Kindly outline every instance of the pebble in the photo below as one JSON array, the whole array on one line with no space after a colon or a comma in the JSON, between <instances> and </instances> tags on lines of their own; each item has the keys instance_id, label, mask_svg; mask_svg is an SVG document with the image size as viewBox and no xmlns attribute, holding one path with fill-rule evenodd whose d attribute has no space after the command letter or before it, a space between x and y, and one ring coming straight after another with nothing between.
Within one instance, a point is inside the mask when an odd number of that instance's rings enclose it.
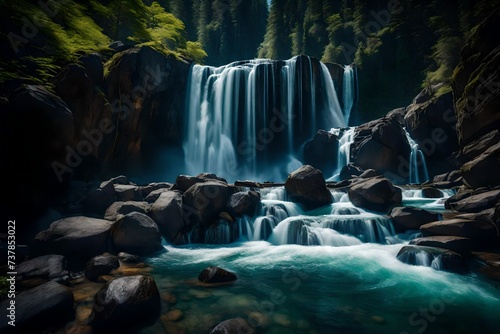
<instances>
[{"instance_id":1,"label":"pebble","mask_svg":"<svg viewBox=\"0 0 500 334\"><path fill-rule=\"evenodd\" d=\"M168 321L175 322L179 320L183 317L183 312L177 309L175 309L168 312L161 317L162 321Z\"/></svg>"}]
</instances>

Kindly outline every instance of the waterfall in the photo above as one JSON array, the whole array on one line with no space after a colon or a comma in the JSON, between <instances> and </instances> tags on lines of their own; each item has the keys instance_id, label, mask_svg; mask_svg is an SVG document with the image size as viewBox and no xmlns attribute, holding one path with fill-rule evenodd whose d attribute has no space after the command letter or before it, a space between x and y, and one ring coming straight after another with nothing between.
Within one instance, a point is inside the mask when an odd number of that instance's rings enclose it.
<instances>
[{"instance_id":1,"label":"waterfall","mask_svg":"<svg viewBox=\"0 0 500 334\"><path fill-rule=\"evenodd\" d=\"M419 148L418 144L412 139L410 135L406 129L404 129L411 149L409 160L409 183L414 184L420 184L429 180L429 177L425 157L423 153Z\"/></svg>"},{"instance_id":2,"label":"waterfall","mask_svg":"<svg viewBox=\"0 0 500 334\"><path fill-rule=\"evenodd\" d=\"M346 125L328 69L316 59L304 56L298 56L289 60L279 61L260 59L237 62L225 66L217 67L195 65L191 68L186 106L186 116L183 146L188 174L212 172L230 179L243 178L254 178L276 168L286 176L287 169L297 165L296 154L301 145L320 128L342 127Z\"/></svg>"},{"instance_id":3,"label":"waterfall","mask_svg":"<svg viewBox=\"0 0 500 334\"><path fill-rule=\"evenodd\" d=\"M421 249L410 249L398 255L397 258L402 262L408 264L413 265L430 267L436 270L440 270L443 269L442 260L442 253L429 252L425 250Z\"/></svg>"},{"instance_id":4,"label":"waterfall","mask_svg":"<svg viewBox=\"0 0 500 334\"><path fill-rule=\"evenodd\" d=\"M329 132L339 137L339 141L336 159L335 161L336 165L336 169L334 175L330 177L327 181L339 181L339 175L343 167L350 163L350 152L351 145L354 141L354 137L355 127L351 127L349 128L331 128Z\"/></svg>"},{"instance_id":5,"label":"waterfall","mask_svg":"<svg viewBox=\"0 0 500 334\"><path fill-rule=\"evenodd\" d=\"M343 84L343 114L347 125L348 125L352 108L354 103L355 93L354 70L351 65L347 65L344 67Z\"/></svg>"}]
</instances>

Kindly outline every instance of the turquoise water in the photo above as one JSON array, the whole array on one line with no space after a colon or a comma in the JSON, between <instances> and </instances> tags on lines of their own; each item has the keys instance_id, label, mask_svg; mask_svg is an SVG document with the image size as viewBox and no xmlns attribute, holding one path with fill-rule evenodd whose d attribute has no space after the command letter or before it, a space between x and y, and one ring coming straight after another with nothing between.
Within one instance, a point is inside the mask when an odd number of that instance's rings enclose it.
<instances>
[{"instance_id":1,"label":"turquoise water","mask_svg":"<svg viewBox=\"0 0 500 334\"><path fill-rule=\"evenodd\" d=\"M194 245L183 247L165 246L170 252L149 261L154 269L152 273L163 296L175 297L175 304L164 303L163 314L170 309L182 310L182 318L175 322L160 321L152 327L145 329L143 333L206 333L218 323L228 318L239 317L246 319L257 333L469 333L498 333L500 328L500 284L485 281L476 274L459 275L440 271L425 267L407 265L397 260L396 255L404 244L360 243L341 247L325 246L277 245L266 241L246 241L224 246ZM233 284L214 287L204 286L198 282L197 277L200 271L213 264L237 273L239 279ZM316 211L317 216L330 211L326 209ZM420 204L429 206L432 202L423 200ZM435 210L443 210L434 200Z\"/></svg>"}]
</instances>

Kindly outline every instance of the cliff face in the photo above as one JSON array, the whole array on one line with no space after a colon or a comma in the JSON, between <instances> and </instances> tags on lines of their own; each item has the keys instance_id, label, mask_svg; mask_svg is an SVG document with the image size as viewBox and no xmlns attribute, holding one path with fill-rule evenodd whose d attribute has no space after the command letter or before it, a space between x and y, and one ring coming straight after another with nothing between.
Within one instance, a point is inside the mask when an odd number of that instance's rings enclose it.
<instances>
[{"instance_id":1,"label":"cliff face","mask_svg":"<svg viewBox=\"0 0 500 334\"><path fill-rule=\"evenodd\" d=\"M500 37L497 32L500 28L500 10L496 10L476 28L463 49L461 55L461 60L454 73L453 82L453 89L457 118L457 132L460 149L460 157L463 164L462 171L465 182L473 188L488 186L494 186L500 184L500 176L498 172L500 168L500 149L495 145L484 145L488 142L494 144L499 143L489 139L498 137L497 133L500 125Z\"/></svg>"}]
</instances>

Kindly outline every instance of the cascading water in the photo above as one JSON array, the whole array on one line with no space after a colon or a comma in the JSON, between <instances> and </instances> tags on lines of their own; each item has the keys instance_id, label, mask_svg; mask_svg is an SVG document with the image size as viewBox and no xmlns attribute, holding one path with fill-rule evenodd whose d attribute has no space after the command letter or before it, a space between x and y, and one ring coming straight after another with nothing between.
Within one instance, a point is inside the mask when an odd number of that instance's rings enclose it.
<instances>
[{"instance_id":1,"label":"cascading water","mask_svg":"<svg viewBox=\"0 0 500 334\"><path fill-rule=\"evenodd\" d=\"M409 183L414 184L419 184L428 181L429 177L426 162L425 157L423 153L420 149L418 144L413 140L407 130L405 128L405 133L409 143L411 150L409 161L410 168L409 171Z\"/></svg>"},{"instance_id":2,"label":"cascading water","mask_svg":"<svg viewBox=\"0 0 500 334\"><path fill-rule=\"evenodd\" d=\"M349 124L349 121L352 108L354 104L355 92L355 85L354 70L351 65L347 65L344 67L343 84L343 109L344 119L346 120L346 124Z\"/></svg>"},{"instance_id":3,"label":"cascading water","mask_svg":"<svg viewBox=\"0 0 500 334\"><path fill-rule=\"evenodd\" d=\"M208 66L194 65L191 70L187 105L184 150L187 170L191 175L203 172L212 172L230 179L247 177L253 178L265 172L270 176L272 168L279 168L285 175L289 172L284 166L297 166L296 153L299 147L320 128L343 127L346 123L339 104L331 77L326 66L315 59L303 55L284 61L277 61L262 59L239 62L216 68Z\"/></svg>"},{"instance_id":4,"label":"cascading water","mask_svg":"<svg viewBox=\"0 0 500 334\"><path fill-rule=\"evenodd\" d=\"M354 141L354 137L355 127L345 128L347 129L336 128L332 128L329 132L339 137L339 143L337 152L336 163L336 169L334 175L327 180L330 181L338 181L338 177L343 167L350 163L350 152L351 145Z\"/></svg>"}]
</instances>

